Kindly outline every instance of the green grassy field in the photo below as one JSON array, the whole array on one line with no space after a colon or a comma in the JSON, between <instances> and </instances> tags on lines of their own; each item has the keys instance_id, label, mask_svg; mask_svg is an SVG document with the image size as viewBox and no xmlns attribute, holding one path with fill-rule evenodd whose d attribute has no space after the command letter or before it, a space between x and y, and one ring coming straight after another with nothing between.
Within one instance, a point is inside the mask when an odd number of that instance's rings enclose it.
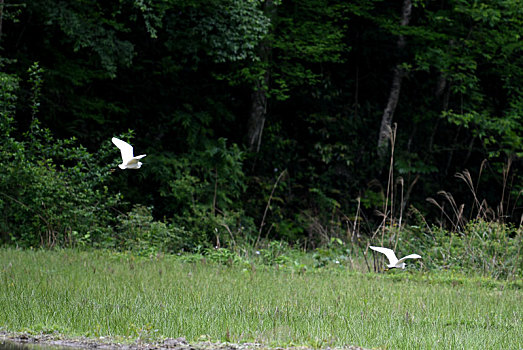
<instances>
[{"instance_id":1,"label":"green grassy field","mask_svg":"<svg viewBox=\"0 0 523 350\"><path fill-rule=\"evenodd\" d=\"M444 274L397 271L386 274L367 274L351 272L345 269L323 269L300 273L270 268L250 268L203 263L187 263L173 257L149 259L105 252L47 251L23 251L0 248L0 328L7 331L58 332L67 336L111 337L121 339L150 341L164 337L184 337L189 341L208 340L237 342L258 341L270 346L306 345L312 347L355 345L371 348L404 349L521 349L523 345L523 291L514 285L479 279L454 279Z\"/></svg>"}]
</instances>

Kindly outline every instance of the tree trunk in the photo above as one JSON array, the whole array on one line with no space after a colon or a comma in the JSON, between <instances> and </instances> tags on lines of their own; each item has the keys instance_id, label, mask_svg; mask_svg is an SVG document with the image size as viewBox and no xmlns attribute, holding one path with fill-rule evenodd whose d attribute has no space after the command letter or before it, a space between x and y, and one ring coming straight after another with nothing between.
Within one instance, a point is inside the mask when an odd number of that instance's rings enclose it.
<instances>
[{"instance_id":1,"label":"tree trunk","mask_svg":"<svg viewBox=\"0 0 523 350\"><path fill-rule=\"evenodd\" d=\"M401 87L401 83L405 72L398 63L393 72L393 77L392 84L387 104L382 117L378 141L378 154L381 158L385 155L388 148L388 141L390 138L392 120L399 98ZM407 26L409 22L412 9L412 4L411 0L403 0L402 15L400 25L403 26ZM407 43L403 35L399 35L397 43L397 50L399 54Z\"/></svg>"},{"instance_id":2,"label":"tree trunk","mask_svg":"<svg viewBox=\"0 0 523 350\"><path fill-rule=\"evenodd\" d=\"M267 70L264 75L264 84L257 83L255 89L251 95L251 108L248 123L248 145L250 150L253 151L258 152L261 144L261 140L266 116L266 110L267 102L266 87L270 78L270 74Z\"/></svg>"},{"instance_id":3,"label":"tree trunk","mask_svg":"<svg viewBox=\"0 0 523 350\"><path fill-rule=\"evenodd\" d=\"M404 74L402 69L398 65L394 69L393 79L391 89L389 96L388 102L383 114L381 122L379 137L378 142L378 153L380 157L384 157L388 148L388 140L390 140L391 126L393 115L397 105L401 88L401 82Z\"/></svg>"},{"instance_id":4,"label":"tree trunk","mask_svg":"<svg viewBox=\"0 0 523 350\"><path fill-rule=\"evenodd\" d=\"M4 0L0 0L0 42L1 40L2 32L2 28L3 12L4 4Z\"/></svg>"},{"instance_id":5,"label":"tree trunk","mask_svg":"<svg viewBox=\"0 0 523 350\"><path fill-rule=\"evenodd\" d=\"M249 115L247 137L248 146L251 151L259 152L266 117L267 107L267 95L270 78L270 65L269 61L270 57L271 49L270 43L265 39L260 45L259 50L260 64L265 67L265 71L261 81L257 82L251 95L251 107ZM263 11L271 20L274 18L276 9L272 0L265 0Z\"/></svg>"}]
</instances>

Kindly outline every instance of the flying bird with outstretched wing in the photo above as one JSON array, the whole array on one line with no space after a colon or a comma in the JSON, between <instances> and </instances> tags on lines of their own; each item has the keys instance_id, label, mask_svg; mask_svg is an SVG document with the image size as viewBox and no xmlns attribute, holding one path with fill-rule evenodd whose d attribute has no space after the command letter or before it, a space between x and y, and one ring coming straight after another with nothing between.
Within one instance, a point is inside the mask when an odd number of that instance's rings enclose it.
<instances>
[{"instance_id":1,"label":"flying bird with outstretched wing","mask_svg":"<svg viewBox=\"0 0 523 350\"><path fill-rule=\"evenodd\" d=\"M121 150L122 163L118 165L121 169L138 169L144 164L138 160L146 156L145 154L137 156L133 156L133 148L130 144L115 137L113 137L112 140L113 144L117 146Z\"/></svg>"},{"instance_id":2,"label":"flying bird with outstretched wing","mask_svg":"<svg viewBox=\"0 0 523 350\"><path fill-rule=\"evenodd\" d=\"M389 261L388 268L398 268L405 269L406 265L404 261L408 259L420 259L421 257L420 255L416 254L411 254L401 258L402 259L398 259L394 251L388 248L381 247L369 246L371 249L381 253L385 255Z\"/></svg>"}]
</instances>

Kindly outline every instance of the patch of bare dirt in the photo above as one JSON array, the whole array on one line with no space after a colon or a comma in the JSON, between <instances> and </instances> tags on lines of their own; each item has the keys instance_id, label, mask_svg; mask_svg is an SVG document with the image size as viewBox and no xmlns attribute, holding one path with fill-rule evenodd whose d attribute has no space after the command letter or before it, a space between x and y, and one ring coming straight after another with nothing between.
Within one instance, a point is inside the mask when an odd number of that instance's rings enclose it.
<instances>
[{"instance_id":1,"label":"patch of bare dirt","mask_svg":"<svg viewBox=\"0 0 523 350\"><path fill-rule=\"evenodd\" d=\"M0 331L0 341L7 341L19 344L48 346L65 348L63 347L82 349L103 349L126 350L312 350L311 348L305 347L269 347L256 343L227 343L201 342L190 344L183 338L168 338L160 342L149 343L138 341L131 344L119 343L107 338L87 338L83 337L75 338L67 338L61 335L53 334L42 334L12 333ZM321 348L325 350L369 350L356 346L332 347Z\"/></svg>"}]
</instances>

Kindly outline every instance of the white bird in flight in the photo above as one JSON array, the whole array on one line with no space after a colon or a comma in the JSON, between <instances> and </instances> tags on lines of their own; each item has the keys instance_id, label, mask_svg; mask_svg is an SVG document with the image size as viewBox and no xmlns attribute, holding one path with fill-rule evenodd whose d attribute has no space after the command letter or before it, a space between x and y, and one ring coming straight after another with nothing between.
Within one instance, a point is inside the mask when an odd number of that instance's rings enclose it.
<instances>
[{"instance_id":1,"label":"white bird in flight","mask_svg":"<svg viewBox=\"0 0 523 350\"><path fill-rule=\"evenodd\" d=\"M133 156L133 147L129 144L117 138L113 137L112 142L121 150L122 164L117 165L122 169L139 169L142 164L139 160L140 159L146 156L146 155Z\"/></svg>"},{"instance_id":2,"label":"white bird in flight","mask_svg":"<svg viewBox=\"0 0 523 350\"><path fill-rule=\"evenodd\" d=\"M411 254L404 257L398 260L398 259L395 254L394 251L388 248L381 247L369 246L371 249L384 254L388 259L390 263L386 266L389 268L398 268L405 269L406 265L404 261L408 259L417 259L421 258L421 256L417 254Z\"/></svg>"}]
</instances>

